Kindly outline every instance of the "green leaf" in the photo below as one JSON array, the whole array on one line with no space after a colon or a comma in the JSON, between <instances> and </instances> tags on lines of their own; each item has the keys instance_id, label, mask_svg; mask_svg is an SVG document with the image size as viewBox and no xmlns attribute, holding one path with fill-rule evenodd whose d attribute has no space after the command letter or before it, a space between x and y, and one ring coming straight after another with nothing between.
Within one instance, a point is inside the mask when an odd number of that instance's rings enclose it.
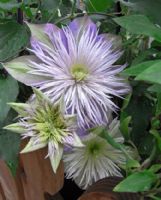
<instances>
[{"instance_id":1,"label":"green leaf","mask_svg":"<svg viewBox=\"0 0 161 200\"><path fill-rule=\"evenodd\" d=\"M18 94L18 85L17 81L12 78L11 76L7 76L7 78L6 79L2 78L0 78L0 122L2 122L6 117L10 109L10 106L6 104L9 102L14 101L15 101Z\"/></svg>"},{"instance_id":2,"label":"green leaf","mask_svg":"<svg viewBox=\"0 0 161 200\"><path fill-rule=\"evenodd\" d=\"M131 138L136 145L139 146L139 145L142 140L146 140L146 137L148 137L148 132L147 132L150 121L153 115L154 106L152 104L151 100L146 97L145 94L147 87L148 86L143 83L141 84L134 82L133 83L133 84L137 84L133 86L133 92L132 96L128 105L125 109L124 111L126 114L126 116L130 116L132 117L131 124L132 129L130 134Z\"/></svg>"},{"instance_id":3,"label":"green leaf","mask_svg":"<svg viewBox=\"0 0 161 200\"><path fill-rule=\"evenodd\" d=\"M14 134L11 132L7 130L4 130L0 129L0 159L2 159L6 161L12 172L14 174L16 173L16 169L18 164L18 158L20 142L20 135L18 134ZM13 119L18 115L12 110L10 110L7 117L4 122L0 124L0 127L6 126L8 124L13 123Z\"/></svg>"},{"instance_id":4,"label":"green leaf","mask_svg":"<svg viewBox=\"0 0 161 200\"><path fill-rule=\"evenodd\" d=\"M121 132L126 140L128 140L130 138L129 133L129 124L132 118L133 117L129 116L127 117L121 121L120 128Z\"/></svg>"},{"instance_id":5,"label":"green leaf","mask_svg":"<svg viewBox=\"0 0 161 200\"><path fill-rule=\"evenodd\" d=\"M131 76L136 76L138 75L150 67L155 64L161 65L161 60L150 60L152 61L147 61L140 63L136 65L132 65L131 67L124 70L121 74Z\"/></svg>"},{"instance_id":6,"label":"green leaf","mask_svg":"<svg viewBox=\"0 0 161 200\"><path fill-rule=\"evenodd\" d=\"M132 168L136 168L140 167L140 163L136 160L130 159L128 159L126 165L126 166L128 169Z\"/></svg>"},{"instance_id":7,"label":"green leaf","mask_svg":"<svg viewBox=\"0 0 161 200\"><path fill-rule=\"evenodd\" d=\"M161 92L161 85L159 84L155 84L151 86L147 89L149 92L154 92L158 93Z\"/></svg>"},{"instance_id":8,"label":"green leaf","mask_svg":"<svg viewBox=\"0 0 161 200\"><path fill-rule=\"evenodd\" d=\"M18 54L20 51L26 47L29 41L29 37L30 37L25 25L21 25L14 21L6 20L0 22L0 62L2 62Z\"/></svg>"},{"instance_id":9,"label":"green leaf","mask_svg":"<svg viewBox=\"0 0 161 200\"><path fill-rule=\"evenodd\" d=\"M149 67L137 76L136 76L135 80L139 80L146 81L158 84L161 84L161 64L160 62L158 63L158 62Z\"/></svg>"},{"instance_id":10,"label":"green leaf","mask_svg":"<svg viewBox=\"0 0 161 200\"><path fill-rule=\"evenodd\" d=\"M115 187L114 190L114 191L119 192L141 192L148 191L151 187L154 182L157 181L157 174L156 176L153 172L146 170L145 170L141 172L137 172L129 176Z\"/></svg>"},{"instance_id":11,"label":"green leaf","mask_svg":"<svg viewBox=\"0 0 161 200\"><path fill-rule=\"evenodd\" d=\"M161 0L154 0L156 1L148 0L128 0L129 3L125 2L125 0L124 0L124 4L128 6L131 10L135 11L141 14L143 14L149 17L156 23L161 25L161 15L160 10ZM120 1L123 2L123 0Z\"/></svg>"},{"instance_id":12,"label":"green leaf","mask_svg":"<svg viewBox=\"0 0 161 200\"><path fill-rule=\"evenodd\" d=\"M150 171L154 173L157 173L161 168L161 164L155 164L151 166L149 170Z\"/></svg>"},{"instance_id":13,"label":"green leaf","mask_svg":"<svg viewBox=\"0 0 161 200\"><path fill-rule=\"evenodd\" d=\"M150 132L156 139L158 146L158 147L160 150L161 152L161 137L158 131L156 130L150 130Z\"/></svg>"},{"instance_id":14,"label":"green leaf","mask_svg":"<svg viewBox=\"0 0 161 200\"><path fill-rule=\"evenodd\" d=\"M61 0L44 0L46 1L42 1L40 9L50 11L48 12L52 12L58 8L60 1Z\"/></svg>"},{"instance_id":15,"label":"green leaf","mask_svg":"<svg viewBox=\"0 0 161 200\"><path fill-rule=\"evenodd\" d=\"M150 199L157 200L161 200L161 198L156 196L150 196L152 195L148 196L152 198Z\"/></svg>"},{"instance_id":16,"label":"green leaf","mask_svg":"<svg viewBox=\"0 0 161 200\"><path fill-rule=\"evenodd\" d=\"M114 1L112 0L98 0L100 1L96 0L86 0L85 2L88 10L90 11L88 12L106 12L108 8L109 9L114 3Z\"/></svg>"},{"instance_id":17,"label":"green leaf","mask_svg":"<svg viewBox=\"0 0 161 200\"><path fill-rule=\"evenodd\" d=\"M159 93L157 95L157 100L156 111L155 115L158 116L161 114L161 91L159 91Z\"/></svg>"},{"instance_id":18,"label":"green leaf","mask_svg":"<svg viewBox=\"0 0 161 200\"><path fill-rule=\"evenodd\" d=\"M16 9L20 7L22 4L23 3L16 3L8 2L4 3L0 2L0 9L7 11L11 11L12 9Z\"/></svg>"},{"instance_id":19,"label":"green leaf","mask_svg":"<svg viewBox=\"0 0 161 200\"><path fill-rule=\"evenodd\" d=\"M146 16L142 15L128 15L130 16L125 16L112 19L118 24L124 28L128 31L134 34L141 34L152 37L156 40L160 42L161 42L161 29L154 25Z\"/></svg>"}]
</instances>

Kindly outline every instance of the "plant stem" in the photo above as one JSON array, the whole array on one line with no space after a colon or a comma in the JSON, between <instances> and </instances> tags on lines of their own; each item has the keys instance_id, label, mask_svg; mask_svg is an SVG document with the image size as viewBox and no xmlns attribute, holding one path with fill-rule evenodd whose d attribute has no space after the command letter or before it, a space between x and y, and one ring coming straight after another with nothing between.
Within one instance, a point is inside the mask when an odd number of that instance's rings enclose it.
<instances>
[{"instance_id":1,"label":"plant stem","mask_svg":"<svg viewBox=\"0 0 161 200\"><path fill-rule=\"evenodd\" d=\"M18 8L17 15L17 21L19 24L23 24L23 13L21 9L22 8ZM22 0L16 0L19 2L17 3L22 3Z\"/></svg>"},{"instance_id":2,"label":"plant stem","mask_svg":"<svg viewBox=\"0 0 161 200\"><path fill-rule=\"evenodd\" d=\"M75 16L74 15L76 4L76 0L73 0L73 3L71 12L71 16Z\"/></svg>"},{"instance_id":3,"label":"plant stem","mask_svg":"<svg viewBox=\"0 0 161 200\"><path fill-rule=\"evenodd\" d=\"M71 15L71 14L64 17L56 21L55 24L57 24L64 21L68 19L73 19L77 17L80 17L86 15L99 15L107 17L111 16L115 16L116 14L120 14L118 13L108 13L94 12L88 12L84 13L73 13L73 15Z\"/></svg>"}]
</instances>

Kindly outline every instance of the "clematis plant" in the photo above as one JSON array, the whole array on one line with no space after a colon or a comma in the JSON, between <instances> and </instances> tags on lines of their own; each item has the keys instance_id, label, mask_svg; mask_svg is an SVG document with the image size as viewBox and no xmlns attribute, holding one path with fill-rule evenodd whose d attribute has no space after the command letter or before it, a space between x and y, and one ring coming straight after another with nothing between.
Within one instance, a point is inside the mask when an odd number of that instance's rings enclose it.
<instances>
[{"instance_id":1,"label":"clematis plant","mask_svg":"<svg viewBox=\"0 0 161 200\"><path fill-rule=\"evenodd\" d=\"M77 114L78 126L82 128L87 127L107 124L109 121L108 113L112 111L116 111L117 107L112 99L115 96L120 97L130 91L129 86L124 79L118 75L124 68L126 66L115 65L115 63L123 53L119 50L114 48L115 40L105 34L99 34L96 25L87 17L82 17L74 20L67 26L60 29L52 24L45 24L41 25L32 24L28 24L31 31L31 47L30 51L32 55L19 57L9 62L3 64L4 68L17 80L25 84L33 87L37 87L47 95L55 105L63 99L64 103L65 114Z\"/></svg>"},{"instance_id":2,"label":"clematis plant","mask_svg":"<svg viewBox=\"0 0 161 200\"><path fill-rule=\"evenodd\" d=\"M20 153L25 153L29 152L48 146L48 155L47 155L50 159L53 170L55 174L63 154L63 149L64 145L82 145L78 137L75 133L77 127L76 125L75 116L69 115L67 116L60 112L60 105L53 105L49 99L41 92L34 88L35 98L31 102L27 103L10 103L11 107L18 112L19 116L19 122L9 125L4 128L21 134L22 138L31 138L25 148Z\"/></svg>"},{"instance_id":3,"label":"clematis plant","mask_svg":"<svg viewBox=\"0 0 161 200\"><path fill-rule=\"evenodd\" d=\"M121 167L125 166L127 159L125 154L121 150L116 149L112 146L103 138L89 131L89 134L85 136L82 140L83 146L79 147L75 147L70 151L66 152L64 155L65 173L66 171L67 178L72 178L80 188L86 189L90 185L100 179L111 176L117 176L121 177L122 176L120 168ZM108 127L108 133L117 143L121 144L125 141L119 129L120 123L116 118L111 121ZM127 152L132 153L131 149L127 148Z\"/></svg>"}]
</instances>

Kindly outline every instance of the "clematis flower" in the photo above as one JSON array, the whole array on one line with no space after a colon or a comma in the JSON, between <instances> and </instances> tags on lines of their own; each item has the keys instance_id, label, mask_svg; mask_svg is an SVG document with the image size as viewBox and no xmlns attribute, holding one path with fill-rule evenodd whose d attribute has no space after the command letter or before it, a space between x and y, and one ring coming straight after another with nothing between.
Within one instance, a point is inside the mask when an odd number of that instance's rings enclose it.
<instances>
[{"instance_id":1,"label":"clematis flower","mask_svg":"<svg viewBox=\"0 0 161 200\"><path fill-rule=\"evenodd\" d=\"M93 133L88 134L90 135L85 136L82 140L82 142L84 146L80 147L74 147L69 153L69 151L64 154L65 173L66 173L67 178L72 178L80 188L86 189L87 187L95 182L100 179L111 176L122 176L120 170L120 166L121 166L125 165L126 161L126 157L124 153L110 145L106 140L99 136ZM114 139L117 143L122 143L125 141L124 140L119 130L119 126L120 124L118 120L114 119L109 126L108 131L108 132Z\"/></svg>"},{"instance_id":2,"label":"clematis flower","mask_svg":"<svg viewBox=\"0 0 161 200\"><path fill-rule=\"evenodd\" d=\"M23 83L30 86L37 87L49 97L53 103L59 103L62 98L64 99L64 108L66 114L76 114L78 119L78 124L80 128L92 125L100 125L109 123L108 113L112 111L116 111L117 107L112 100L113 96L121 97L123 95L129 92L129 87L125 80L118 75L126 66L115 65L114 63L121 57L122 53L118 48L114 48L115 40L105 34L99 34L96 25L87 17L83 17L74 20L67 26L60 29L52 24L46 24L40 25L29 24L32 35L31 40L31 51L33 55L19 57L2 65L14 78Z\"/></svg>"},{"instance_id":3,"label":"clematis flower","mask_svg":"<svg viewBox=\"0 0 161 200\"><path fill-rule=\"evenodd\" d=\"M34 89L35 96L36 94L35 100L30 103L10 103L11 107L19 113L19 122L9 125L3 128L19 133L20 133L23 138L31 138L26 146L20 153L25 153L29 152L48 146L48 153L47 157L49 157L51 162L52 167L54 172L56 172L57 168L62 157L64 144L69 145L81 145L79 139L74 133L76 128L75 124L74 116L69 115L64 117L60 111L58 104L53 106L48 98L43 95L40 91Z\"/></svg>"}]
</instances>

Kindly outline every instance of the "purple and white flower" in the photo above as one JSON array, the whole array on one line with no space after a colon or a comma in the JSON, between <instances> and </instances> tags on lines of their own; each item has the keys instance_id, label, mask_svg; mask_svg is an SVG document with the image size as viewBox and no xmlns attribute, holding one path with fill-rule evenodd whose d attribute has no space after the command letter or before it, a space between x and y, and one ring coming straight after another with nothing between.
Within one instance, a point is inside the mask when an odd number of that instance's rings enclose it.
<instances>
[{"instance_id":1,"label":"purple and white flower","mask_svg":"<svg viewBox=\"0 0 161 200\"><path fill-rule=\"evenodd\" d=\"M32 35L31 40L31 47L30 51L34 54L27 56L22 56L4 64L3 65L10 74L19 81L27 85L37 87L46 95L51 98L52 103L56 103L63 102L64 108L66 114L76 114L78 119L78 126L83 127L91 125L100 125L109 123L108 113L112 111L116 111L117 107L112 100L113 96L121 97L123 95L129 92L129 87L125 80L117 75L123 70L125 66L115 65L114 64L120 57L123 53L119 50L114 48L114 40L104 34L99 34L96 25L87 17L83 17L74 20L67 26L60 29L52 24L37 25L29 24Z\"/></svg>"}]
</instances>

